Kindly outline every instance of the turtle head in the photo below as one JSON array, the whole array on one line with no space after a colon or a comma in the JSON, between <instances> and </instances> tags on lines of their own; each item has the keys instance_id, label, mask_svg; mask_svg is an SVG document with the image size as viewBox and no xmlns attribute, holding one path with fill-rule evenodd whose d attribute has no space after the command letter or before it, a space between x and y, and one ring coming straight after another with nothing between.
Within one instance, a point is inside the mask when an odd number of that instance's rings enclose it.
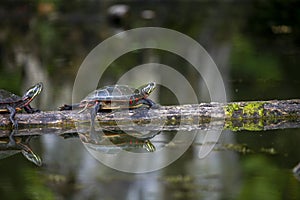
<instances>
[{"instance_id":1,"label":"turtle head","mask_svg":"<svg viewBox=\"0 0 300 200\"><path fill-rule=\"evenodd\" d=\"M43 85L41 82L39 83L38 83L27 90L25 94L24 94L22 98L24 100L22 101L27 101L29 103L42 91Z\"/></svg>"},{"instance_id":2,"label":"turtle head","mask_svg":"<svg viewBox=\"0 0 300 200\"><path fill-rule=\"evenodd\" d=\"M144 85L139 88L140 92L141 95L145 97L149 96L154 90L156 88L156 84L155 82L151 82L149 83Z\"/></svg>"},{"instance_id":3,"label":"turtle head","mask_svg":"<svg viewBox=\"0 0 300 200\"><path fill-rule=\"evenodd\" d=\"M34 163L34 164L38 166L42 166L42 162L40 157L34 153L31 149L27 148L29 149L24 149L21 151L24 156L30 161Z\"/></svg>"}]
</instances>

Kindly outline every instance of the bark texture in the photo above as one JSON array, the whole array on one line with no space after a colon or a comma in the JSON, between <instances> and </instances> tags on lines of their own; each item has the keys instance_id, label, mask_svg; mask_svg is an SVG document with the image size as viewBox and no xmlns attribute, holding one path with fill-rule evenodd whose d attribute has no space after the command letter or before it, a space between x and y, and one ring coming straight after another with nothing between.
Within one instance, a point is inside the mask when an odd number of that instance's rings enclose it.
<instances>
[{"instance_id":1,"label":"bark texture","mask_svg":"<svg viewBox=\"0 0 300 200\"><path fill-rule=\"evenodd\" d=\"M249 130L254 131L287 128L296 128L300 127L300 99L290 100L253 101L243 102L219 103L206 103L187 105L161 106L159 109L150 109L144 108L129 110L115 110L110 113L105 113L101 112L96 115L96 124L110 130L135 130L137 127L142 130L156 131L159 130L192 130L199 129L203 130L216 129L227 129L235 131L242 130ZM77 123L89 124L90 120L90 114L88 111L79 114L77 109L72 111L47 111L33 114L21 113L17 113L15 117L19 125L19 129L38 128L46 128L65 129L74 128ZM9 119L9 114L0 114L0 129L4 130L11 127L11 123Z\"/></svg>"}]
</instances>

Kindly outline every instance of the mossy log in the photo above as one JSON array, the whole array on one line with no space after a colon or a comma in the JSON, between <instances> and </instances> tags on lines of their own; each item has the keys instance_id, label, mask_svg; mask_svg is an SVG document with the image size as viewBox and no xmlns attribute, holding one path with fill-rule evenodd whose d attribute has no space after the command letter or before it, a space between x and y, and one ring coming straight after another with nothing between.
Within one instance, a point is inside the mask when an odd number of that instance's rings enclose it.
<instances>
[{"instance_id":1,"label":"mossy log","mask_svg":"<svg viewBox=\"0 0 300 200\"><path fill-rule=\"evenodd\" d=\"M101 112L97 114L96 121L103 127L112 130L118 129L127 130L134 130L136 126L144 129L156 131L161 130L193 130L226 129L234 131L243 130L259 131L264 130L288 128L300 128L300 100L296 99L294 100L250 101L246 102L214 103L216 102L185 105L162 106L157 109L150 109L144 108L129 110L115 110L110 113L105 113ZM90 116L89 112L78 113L78 109L73 111L44 111L32 114L22 113L17 113L15 117L19 125L19 129L26 128L38 128L53 127L62 129L67 127L71 128L80 123L90 123ZM0 114L0 129L4 130L12 126L9 118L9 114Z\"/></svg>"}]
</instances>

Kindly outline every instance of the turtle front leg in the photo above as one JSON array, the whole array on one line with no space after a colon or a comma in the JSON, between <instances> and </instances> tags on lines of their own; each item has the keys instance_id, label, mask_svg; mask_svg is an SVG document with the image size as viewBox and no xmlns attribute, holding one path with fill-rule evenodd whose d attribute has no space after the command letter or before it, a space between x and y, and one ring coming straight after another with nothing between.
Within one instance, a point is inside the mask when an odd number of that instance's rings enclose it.
<instances>
[{"instance_id":1,"label":"turtle front leg","mask_svg":"<svg viewBox=\"0 0 300 200\"><path fill-rule=\"evenodd\" d=\"M102 106L101 102L98 102L98 100L95 104L95 106L91 109L90 113L91 117L91 121L90 134L90 138L95 141L97 141L100 139L97 136L97 132L96 134L94 123L95 125L95 120L97 113Z\"/></svg>"},{"instance_id":2,"label":"turtle front leg","mask_svg":"<svg viewBox=\"0 0 300 200\"><path fill-rule=\"evenodd\" d=\"M91 127L94 127L94 124L97 113L99 110L100 108L101 110L102 104L102 103L98 101L94 104L96 105L91 110L90 115L91 113Z\"/></svg>"},{"instance_id":3,"label":"turtle front leg","mask_svg":"<svg viewBox=\"0 0 300 200\"><path fill-rule=\"evenodd\" d=\"M15 147L16 146L16 142L14 138L15 133L17 133L17 130L12 130L9 136L9 141L8 146L11 147Z\"/></svg>"},{"instance_id":4,"label":"turtle front leg","mask_svg":"<svg viewBox=\"0 0 300 200\"><path fill-rule=\"evenodd\" d=\"M16 109L8 105L7 106L8 111L9 109L10 115L10 120L12 123L14 128L17 129L18 129L18 124L16 120L15 119Z\"/></svg>"},{"instance_id":5,"label":"turtle front leg","mask_svg":"<svg viewBox=\"0 0 300 200\"><path fill-rule=\"evenodd\" d=\"M138 101L137 104L142 104L150 106L148 107L151 108L155 109L159 108L159 105L155 103L155 102L150 99L142 99Z\"/></svg>"},{"instance_id":6,"label":"turtle front leg","mask_svg":"<svg viewBox=\"0 0 300 200\"><path fill-rule=\"evenodd\" d=\"M40 112L40 110L35 108L32 108L28 103L28 105L24 107L24 109L27 113L31 113L32 114L33 113Z\"/></svg>"}]
</instances>

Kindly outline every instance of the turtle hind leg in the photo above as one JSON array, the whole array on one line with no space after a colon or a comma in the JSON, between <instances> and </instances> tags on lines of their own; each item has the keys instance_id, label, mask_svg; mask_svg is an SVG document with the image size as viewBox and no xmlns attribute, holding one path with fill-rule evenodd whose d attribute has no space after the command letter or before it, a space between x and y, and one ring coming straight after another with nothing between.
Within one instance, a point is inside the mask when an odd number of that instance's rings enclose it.
<instances>
[{"instance_id":1,"label":"turtle hind leg","mask_svg":"<svg viewBox=\"0 0 300 200\"><path fill-rule=\"evenodd\" d=\"M18 129L18 124L16 120L15 119L16 109L8 105L7 106L8 111L9 109L10 115L10 120L12 123L14 128L17 129Z\"/></svg>"},{"instance_id":2,"label":"turtle hind leg","mask_svg":"<svg viewBox=\"0 0 300 200\"><path fill-rule=\"evenodd\" d=\"M71 105L64 104L64 105L59 107L59 109L58 107L59 111L66 110L73 110L73 106Z\"/></svg>"},{"instance_id":3,"label":"turtle hind leg","mask_svg":"<svg viewBox=\"0 0 300 200\"><path fill-rule=\"evenodd\" d=\"M72 110L80 108L80 105L78 104L71 104L73 105L64 104L64 105L59 107L58 109L59 111L68 110Z\"/></svg>"}]
</instances>

